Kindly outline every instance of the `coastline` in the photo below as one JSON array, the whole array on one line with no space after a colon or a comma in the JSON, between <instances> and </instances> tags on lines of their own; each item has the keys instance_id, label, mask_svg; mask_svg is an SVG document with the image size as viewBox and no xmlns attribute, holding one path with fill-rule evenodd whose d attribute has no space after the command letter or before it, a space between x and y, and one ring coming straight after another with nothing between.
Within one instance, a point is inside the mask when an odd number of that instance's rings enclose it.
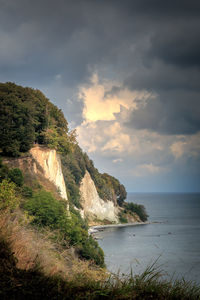
<instances>
[{"instance_id":1,"label":"coastline","mask_svg":"<svg viewBox=\"0 0 200 300\"><path fill-rule=\"evenodd\" d=\"M127 223L112 224L102 225L97 225L89 227L88 233L91 234L96 233L100 231L102 231L107 228L124 227L132 226L145 225L156 223L158 222L151 222L145 221L147 222L143 222Z\"/></svg>"}]
</instances>

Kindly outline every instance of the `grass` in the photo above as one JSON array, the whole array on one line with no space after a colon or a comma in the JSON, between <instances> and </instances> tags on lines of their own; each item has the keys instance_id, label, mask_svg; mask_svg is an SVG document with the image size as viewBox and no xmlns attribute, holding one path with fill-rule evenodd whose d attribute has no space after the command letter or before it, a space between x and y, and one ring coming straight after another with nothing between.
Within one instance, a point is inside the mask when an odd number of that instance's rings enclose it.
<instances>
[{"instance_id":1,"label":"grass","mask_svg":"<svg viewBox=\"0 0 200 300\"><path fill-rule=\"evenodd\" d=\"M64 278L71 278L80 273L86 277L98 279L106 278L105 270L98 268L90 261L80 260L76 254L76 249L67 245L63 246L54 239L56 235L56 231L52 231L47 229L38 230L29 225L30 220L23 214L21 210L17 210L13 213L4 212L0 214L0 238L9 245L11 252L13 253L16 260L16 267L20 269L27 270L33 269L39 265L43 273L49 276L56 274Z\"/></svg>"},{"instance_id":2,"label":"grass","mask_svg":"<svg viewBox=\"0 0 200 300\"><path fill-rule=\"evenodd\" d=\"M102 276L97 276L98 270L92 269L80 265L85 262L79 262L69 256L68 249L60 251L55 249L56 245L51 244L48 239L27 228L25 224L19 225L20 216L15 214L13 215L3 214L0 219L0 299L4 300L27 299L63 299L61 300L70 299L136 299L140 300L151 299L168 299L195 300L200 299L200 287L191 282L187 282L183 280L167 281L162 279L162 273L160 269L156 267L156 262L149 266L141 275L135 276L131 275L121 279L118 275Z\"/></svg>"},{"instance_id":3,"label":"grass","mask_svg":"<svg viewBox=\"0 0 200 300\"><path fill-rule=\"evenodd\" d=\"M41 271L39 266L36 266L28 270L23 270L16 267L16 260L10 250L9 245L2 240L0 240L0 273L1 277L0 286L0 295L1 299L23 299L27 298L32 299L87 299L139 299L143 300L148 299L177 299L187 300L200 299L200 292L199 287L183 281L176 281L175 283L160 281L160 273L156 271L151 265L142 275L134 277L131 276L125 280L122 280L117 277L111 277L106 281L97 281L87 278L83 274L79 274L70 280L65 280L59 275L47 276Z\"/></svg>"}]
</instances>

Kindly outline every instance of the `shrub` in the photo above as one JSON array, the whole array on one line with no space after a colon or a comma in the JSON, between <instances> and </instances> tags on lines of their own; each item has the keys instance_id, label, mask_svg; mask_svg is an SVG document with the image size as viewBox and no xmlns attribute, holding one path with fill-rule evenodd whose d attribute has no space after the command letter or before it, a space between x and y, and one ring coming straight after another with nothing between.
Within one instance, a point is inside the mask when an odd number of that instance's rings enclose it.
<instances>
[{"instance_id":1,"label":"shrub","mask_svg":"<svg viewBox=\"0 0 200 300\"><path fill-rule=\"evenodd\" d=\"M33 191L30 187L26 186L23 186L21 191L22 195L23 196L27 198L31 198L33 195Z\"/></svg>"},{"instance_id":2,"label":"shrub","mask_svg":"<svg viewBox=\"0 0 200 300\"><path fill-rule=\"evenodd\" d=\"M48 226L54 229L58 228L59 227L59 223L61 219L64 214L64 208L62 204L54 199L51 193L50 193L43 190L38 192L31 198L25 203L24 207L28 212L30 214L34 216L34 218L33 223L38 225L41 226Z\"/></svg>"},{"instance_id":3,"label":"shrub","mask_svg":"<svg viewBox=\"0 0 200 300\"><path fill-rule=\"evenodd\" d=\"M90 259L94 260L95 263L100 266L102 267L106 266L104 264L104 255L103 251L99 246L97 242L90 236L85 240L83 241L82 246L80 250L80 253L82 257L86 259Z\"/></svg>"},{"instance_id":4,"label":"shrub","mask_svg":"<svg viewBox=\"0 0 200 300\"><path fill-rule=\"evenodd\" d=\"M16 184L16 185L21 187L22 186L24 182L24 178L22 172L19 168L12 168L14 169L10 169L8 172L8 178Z\"/></svg>"},{"instance_id":5,"label":"shrub","mask_svg":"<svg viewBox=\"0 0 200 300\"><path fill-rule=\"evenodd\" d=\"M7 179L9 170L8 166L1 163L0 164L0 183L3 179Z\"/></svg>"},{"instance_id":6,"label":"shrub","mask_svg":"<svg viewBox=\"0 0 200 300\"><path fill-rule=\"evenodd\" d=\"M119 216L119 222L122 223L128 223L128 221L124 214L122 213L120 213Z\"/></svg>"},{"instance_id":7,"label":"shrub","mask_svg":"<svg viewBox=\"0 0 200 300\"><path fill-rule=\"evenodd\" d=\"M146 210L144 206L139 204L131 203L125 203L125 211L130 211L137 214L143 222L147 221L148 215L146 212Z\"/></svg>"},{"instance_id":8,"label":"shrub","mask_svg":"<svg viewBox=\"0 0 200 300\"><path fill-rule=\"evenodd\" d=\"M19 205L19 199L16 195L16 194L15 190L16 186L13 182L10 182L6 179L4 179L0 184L0 208L1 210L5 209L9 209L11 210L15 208Z\"/></svg>"}]
</instances>

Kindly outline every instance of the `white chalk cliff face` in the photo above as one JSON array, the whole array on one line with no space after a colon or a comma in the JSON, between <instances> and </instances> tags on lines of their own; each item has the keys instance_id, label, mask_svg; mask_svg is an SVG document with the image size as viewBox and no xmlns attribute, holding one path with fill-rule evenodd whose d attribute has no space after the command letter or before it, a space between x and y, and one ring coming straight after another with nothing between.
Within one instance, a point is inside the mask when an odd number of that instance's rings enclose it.
<instances>
[{"instance_id":1,"label":"white chalk cliff face","mask_svg":"<svg viewBox=\"0 0 200 300\"><path fill-rule=\"evenodd\" d=\"M118 222L118 209L114 204L112 201L105 201L100 198L98 194L94 183L88 171L86 171L85 175L81 182L80 188L81 198L81 203L83 207L84 215L84 216L88 216L90 218L96 218L100 220L104 220L106 219L112 222Z\"/></svg>"},{"instance_id":2,"label":"white chalk cliff face","mask_svg":"<svg viewBox=\"0 0 200 300\"><path fill-rule=\"evenodd\" d=\"M56 150L52 149L43 148L38 146L36 146L30 150L30 152L32 156L42 169L44 174L44 177L53 182L58 189L62 198L68 200L67 195L66 188L62 171L60 158L58 154L57 155ZM34 166L34 173L38 173L37 165L35 163Z\"/></svg>"}]
</instances>

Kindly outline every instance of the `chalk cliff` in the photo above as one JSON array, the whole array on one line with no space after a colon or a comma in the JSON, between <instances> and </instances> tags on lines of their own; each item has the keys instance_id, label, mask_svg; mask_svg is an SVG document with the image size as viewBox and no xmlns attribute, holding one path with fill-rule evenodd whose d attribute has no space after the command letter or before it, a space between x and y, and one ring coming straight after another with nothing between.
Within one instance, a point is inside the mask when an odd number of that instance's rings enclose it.
<instances>
[{"instance_id":1,"label":"chalk cliff","mask_svg":"<svg viewBox=\"0 0 200 300\"><path fill-rule=\"evenodd\" d=\"M97 219L102 221L107 220L110 222L118 222L118 209L113 201L105 201L100 198L98 194L94 183L88 171L86 171L85 175L82 179L80 186L81 202L83 209L81 212L82 217L87 217L91 220ZM56 150L45 148L38 146L34 146L30 151L30 153L34 159L36 163L33 163L33 172L36 174L41 172L40 167L43 172L43 176L50 181L53 182L58 189L62 198L67 199L67 195L66 188L62 171L61 163L59 155L56 152Z\"/></svg>"},{"instance_id":2,"label":"chalk cliff","mask_svg":"<svg viewBox=\"0 0 200 300\"><path fill-rule=\"evenodd\" d=\"M68 200L66 187L62 170L62 166L59 154L54 149L50 149L43 146L36 145L29 150L29 155L24 157L12 159L8 159L4 161L11 167L18 167L26 174L29 181L34 181L36 177L38 181L46 190L55 193L55 187L63 199ZM99 197L95 184L91 177L89 172L86 170L85 174L81 181L80 186L80 201L82 208L80 211L82 218L88 218L91 224L93 223L97 224L105 221L118 223L119 219L118 215L120 211L120 209L117 203L116 199L110 200L104 200ZM69 201L67 201L67 209L69 212ZM52 185L48 183L54 183Z\"/></svg>"},{"instance_id":3,"label":"chalk cliff","mask_svg":"<svg viewBox=\"0 0 200 300\"><path fill-rule=\"evenodd\" d=\"M107 220L111 222L118 222L118 210L117 206L115 206L113 201L105 201L100 198L98 194L94 183L88 171L86 171L85 175L82 180L80 186L81 200L81 204L83 208L83 213L85 217L87 216L90 220L95 219L102 220Z\"/></svg>"},{"instance_id":4,"label":"chalk cliff","mask_svg":"<svg viewBox=\"0 0 200 300\"><path fill-rule=\"evenodd\" d=\"M68 200L67 195L66 188L62 171L61 163L60 158L56 151L57 150L52 149L44 148L38 146L34 146L30 151L30 153L34 159L37 163L38 164L34 163L33 166L33 170L36 175L37 173L41 171L38 169L38 165L40 166L43 172L44 177L55 184L59 191L60 195L62 198Z\"/></svg>"}]
</instances>

